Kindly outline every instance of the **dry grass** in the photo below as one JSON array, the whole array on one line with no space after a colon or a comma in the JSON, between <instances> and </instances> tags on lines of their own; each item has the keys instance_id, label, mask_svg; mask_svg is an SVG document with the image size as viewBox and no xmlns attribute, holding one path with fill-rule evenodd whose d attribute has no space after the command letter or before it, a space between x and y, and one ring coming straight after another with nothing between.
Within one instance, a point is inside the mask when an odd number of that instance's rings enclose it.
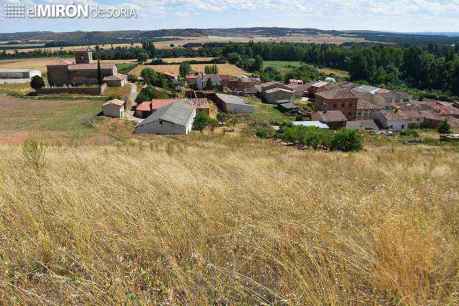
<instances>
[{"instance_id":1,"label":"dry grass","mask_svg":"<svg viewBox=\"0 0 459 306\"><path fill-rule=\"evenodd\" d=\"M5 60L0 60L0 68L8 69L34 69L39 70L43 73L47 72L46 66L50 64L56 63L61 58L53 57L48 57L44 58L29 58L25 59ZM127 63L132 63L137 61L135 60L108 60L100 62L104 63L114 64ZM73 60L70 58L66 58L66 60Z\"/></svg>"},{"instance_id":2,"label":"dry grass","mask_svg":"<svg viewBox=\"0 0 459 306\"><path fill-rule=\"evenodd\" d=\"M350 76L349 72L342 70L330 68L321 68L320 71L322 73L329 76L333 75L341 78L346 79L350 78Z\"/></svg>"},{"instance_id":3,"label":"dry grass","mask_svg":"<svg viewBox=\"0 0 459 306\"><path fill-rule=\"evenodd\" d=\"M97 45L98 46L102 49L108 49L120 47L120 48L141 47L142 47L142 43L136 43L132 44L112 44L90 45L71 46L59 47L37 48L31 48L17 49L18 52L31 52L39 50L48 52L71 51L78 50L84 48L91 48L95 49ZM14 49L6 49L6 53L9 54L14 54L16 49L12 48Z\"/></svg>"},{"instance_id":4,"label":"dry grass","mask_svg":"<svg viewBox=\"0 0 459 306\"><path fill-rule=\"evenodd\" d=\"M139 77L143 69L148 68L154 69L156 71L162 73L167 73L172 74L178 76L179 74L179 69L180 65L139 65L134 69L130 73ZM234 76L240 76L245 75L248 73L234 65L226 63L227 64L217 64L219 74L222 74ZM206 64L192 64L191 66L193 71L200 72L204 73L205 71Z\"/></svg>"},{"instance_id":5,"label":"dry grass","mask_svg":"<svg viewBox=\"0 0 459 306\"><path fill-rule=\"evenodd\" d=\"M21 146L1 146L0 177L0 298L5 304L94 305L166 305L433 305L458 305L459 215L459 153L448 148L416 147L383 147L356 154L335 154L320 152L303 152L251 139L197 136L185 138L147 137L130 145L70 147L46 147L44 162L41 147L28 146L24 154Z\"/></svg>"},{"instance_id":6,"label":"dry grass","mask_svg":"<svg viewBox=\"0 0 459 306\"><path fill-rule=\"evenodd\" d=\"M156 48L163 49L171 49L175 47L181 47L188 43L201 43L203 44L212 42L223 43L229 42L242 43L246 43L251 41L258 42L291 42L306 43L329 44L342 44L346 42L364 42L366 39L355 37L343 37L323 34L325 35L293 35L280 37L272 36L235 36L231 37L227 36L223 37L219 36L184 37L175 37L175 39L167 40L168 41L155 42Z\"/></svg>"}]
</instances>

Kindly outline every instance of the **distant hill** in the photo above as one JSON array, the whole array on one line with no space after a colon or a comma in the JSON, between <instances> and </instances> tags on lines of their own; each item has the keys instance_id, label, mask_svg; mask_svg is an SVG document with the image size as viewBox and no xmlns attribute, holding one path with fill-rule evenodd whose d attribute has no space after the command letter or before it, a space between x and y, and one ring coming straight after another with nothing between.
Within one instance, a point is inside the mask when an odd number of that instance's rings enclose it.
<instances>
[{"instance_id":1,"label":"distant hill","mask_svg":"<svg viewBox=\"0 0 459 306\"><path fill-rule=\"evenodd\" d=\"M350 36L365 39L369 41L391 43L413 43L417 44L428 43L453 44L459 42L459 33L400 33L368 31L346 31L324 30L309 28L258 27L251 28L228 28L222 29L218 28L200 29L189 28L183 29L166 29L146 31L130 30L132 31L101 31L85 32L81 31L73 32L52 32L48 31L34 32L0 33L0 41L19 41L23 42L38 41L48 41L61 42L65 44L84 44L138 42L142 40L169 37L195 37L208 36L231 37L251 37L255 36L276 37L301 36L328 35L340 37L348 37Z\"/></svg>"}]
</instances>

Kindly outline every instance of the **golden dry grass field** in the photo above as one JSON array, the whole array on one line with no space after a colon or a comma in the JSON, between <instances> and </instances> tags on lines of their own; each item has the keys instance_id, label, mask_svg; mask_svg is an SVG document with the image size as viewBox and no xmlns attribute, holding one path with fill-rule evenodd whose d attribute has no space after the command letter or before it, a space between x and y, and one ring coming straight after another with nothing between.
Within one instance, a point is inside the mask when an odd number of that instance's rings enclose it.
<instances>
[{"instance_id":1,"label":"golden dry grass field","mask_svg":"<svg viewBox=\"0 0 459 306\"><path fill-rule=\"evenodd\" d=\"M59 47L55 47L39 48L11 49L7 49L5 50L7 54L14 54L16 51L21 52L31 52L39 50L49 52L67 51L71 51L78 50L84 48L91 48L95 49L98 45L101 49L106 49L117 48L142 47L142 43L135 43L133 44L112 44L90 45L71 46Z\"/></svg>"},{"instance_id":2,"label":"golden dry grass field","mask_svg":"<svg viewBox=\"0 0 459 306\"><path fill-rule=\"evenodd\" d=\"M62 58L52 57L48 57L44 58L29 58L25 59L5 60L0 60L0 68L9 69L35 69L39 70L43 73L46 73L46 66L50 64L56 63L57 61L62 60ZM137 60L107 60L105 61L100 61L103 63L117 64L126 63L135 63ZM65 60L73 60L71 57Z\"/></svg>"},{"instance_id":3,"label":"golden dry grass field","mask_svg":"<svg viewBox=\"0 0 459 306\"><path fill-rule=\"evenodd\" d=\"M155 43L156 48L163 49L171 49L177 47L181 47L188 43L200 43L202 44L214 42L221 43L229 42L242 43L246 43L251 41L258 42L291 42L306 43L329 44L335 44L339 45L348 42L364 42L365 39L350 36L346 37L323 34L321 35L293 35L280 37L272 36L235 36L231 37L213 36L187 37L175 37L170 40L167 40Z\"/></svg>"},{"instance_id":4,"label":"golden dry grass field","mask_svg":"<svg viewBox=\"0 0 459 306\"><path fill-rule=\"evenodd\" d=\"M154 69L156 71L162 73L167 73L172 74L178 76L179 74L179 69L180 65L176 65L172 64L173 65L139 65L134 69L130 73L139 77L143 69L148 68ZM227 64L217 64L219 74L222 74L234 76L242 76L248 74L244 70L234 65L226 63ZM194 72L205 72L205 67L209 64L192 64L191 67Z\"/></svg>"},{"instance_id":5,"label":"golden dry grass field","mask_svg":"<svg viewBox=\"0 0 459 306\"><path fill-rule=\"evenodd\" d=\"M0 300L7 305L458 305L459 217L459 153L457 149L419 146L371 147L366 151L353 154L300 151L251 138L209 137L196 134L189 137L145 137L130 144L113 146L33 146L0 146Z\"/></svg>"}]
</instances>

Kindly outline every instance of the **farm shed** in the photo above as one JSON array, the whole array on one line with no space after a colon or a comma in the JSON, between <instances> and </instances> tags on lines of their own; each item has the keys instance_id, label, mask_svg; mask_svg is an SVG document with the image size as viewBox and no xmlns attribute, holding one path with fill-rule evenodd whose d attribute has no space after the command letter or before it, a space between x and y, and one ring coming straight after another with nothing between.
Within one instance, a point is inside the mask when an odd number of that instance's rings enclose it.
<instances>
[{"instance_id":1,"label":"farm shed","mask_svg":"<svg viewBox=\"0 0 459 306\"><path fill-rule=\"evenodd\" d=\"M174 135L187 134L191 131L196 114L196 110L190 104L180 101L162 107L140 123L135 130L136 133L147 133L169 135Z\"/></svg>"},{"instance_id":2,"label":"farm shed","mask_svg":"<svg viewBox=\"0 0 459 306\"><path fill-rule=\"evenodd\" d=\"M116 118L121 118L124 116L125 108L125 101L115 99L105 102L102 107L102 108L104 116Z\"/></svg>"},{"instance_id":3,"label":"farm shed","mask_svg":"<svg viewBox=\"0 0 459 306\"><path fill-rule=\"evenodd\" d=\"M294 91L281 88L274 88L264 92L263 96L264 102L271 104L279 104L279 101L287 100L291 100L293 98L294 92Z\"/></svg>"},{"instance_id":4,"label":"farm shed","mask_svg":"<svg viewBox=\"0 0 459 306\"><path fill-rule=\"evenodd\" d=\"M224 94L216 94L212 96L212 98L221 111L231 113L250 113L254 112L254 107L245 103L245 101L241 98L237 96L230 95Z\"/></svg>"},{"instance_id":5,"label":"farm shed","mask_svg":"<svg viewBox=\"0 0 459 306\"><path fill-rule=\"evenodd\" d=\"M109 87L121 87L126 85L127 83L127 76L123 74L116 74L118 75L113 75L105 77L103 80Z\"/></svg>"}]
</instances>

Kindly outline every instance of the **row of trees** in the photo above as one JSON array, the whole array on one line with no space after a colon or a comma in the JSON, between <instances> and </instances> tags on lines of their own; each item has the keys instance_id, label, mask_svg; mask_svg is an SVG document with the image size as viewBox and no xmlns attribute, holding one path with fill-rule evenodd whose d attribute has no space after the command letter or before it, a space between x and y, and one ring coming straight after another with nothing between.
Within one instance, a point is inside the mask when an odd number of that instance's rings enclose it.
<instances>
[{"instance_id":1,"label":"row of trees","mask_svg":"<svg viewBox=\"0 0 459 306\"><path fill-rule=\"evenodd\" d=\"M229 61L237 64L244 68L248 60L260 57L266 60L301 61L321 67L331 67L349 71L353 81L363 81L374 84L406 85L410 87L426 90L439 90L459 95L459 46L449 46L429 45L425 47L409 47L378 45L362 45L356 44L348 46L323 45L290 43L250 43L246 44L229 44L221 48L222 56L227 57ZM260 71L259 67L254 67Z\"/></svg>"}]
</instances>

